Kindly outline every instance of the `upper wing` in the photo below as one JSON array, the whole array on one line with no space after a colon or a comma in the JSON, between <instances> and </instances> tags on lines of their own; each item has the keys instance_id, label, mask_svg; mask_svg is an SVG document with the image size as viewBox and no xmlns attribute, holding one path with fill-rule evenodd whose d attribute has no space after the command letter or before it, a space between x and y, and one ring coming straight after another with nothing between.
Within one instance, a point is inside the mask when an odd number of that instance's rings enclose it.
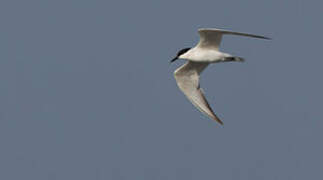
<instances>
[{"instance_id":1,"label":"upper wing","mask_svg":"<svg viewBox=\"0 0 323 180\"><path fill-rule=\"evenodd\" d=\"M235 32L226 30L210 28L202 28L204 29L199 29L198 32L200 36L200 40L198 44L198 46L205 48L212 48L219 49L223 33L224 34L228 34L244 36L256 38L266 39L269 40L270 38L262 36L244 33L239 32Z\"/></svg>"},{"instance_id":2,"label":"upper wing","mask_svg":"<svg viewBox=\"0 0 323 180\"><path fill-rule=\"evenodd\" d=\"M188 61L188 62L176 70L174 74L177 84L181 90L187 97L199 110L207 115L221 124L223 124L223 123L215 114L208 103L204 95L202 90L199 85L199 74L209 65L206 63L200 63L192 62Z\"/></svg>"}]
</instances>

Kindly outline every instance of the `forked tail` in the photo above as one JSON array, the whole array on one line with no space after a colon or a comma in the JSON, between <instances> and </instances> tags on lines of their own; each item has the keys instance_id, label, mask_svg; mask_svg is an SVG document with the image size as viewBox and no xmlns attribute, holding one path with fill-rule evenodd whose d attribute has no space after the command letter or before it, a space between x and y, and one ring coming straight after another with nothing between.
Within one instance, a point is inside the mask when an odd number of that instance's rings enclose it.
<instances>
[{"instance_id":1,"label":"forked tail","mask_svg":"<svg viewBox=\"0 0 323 180\"><path fill-rule=\"evenodd\" d=\"M235 56L231 56L233 57L228 57L224 60L227 61L231 61L240 62L244 62L245 61L244 58Z\"/></svg>"}]
</instances>

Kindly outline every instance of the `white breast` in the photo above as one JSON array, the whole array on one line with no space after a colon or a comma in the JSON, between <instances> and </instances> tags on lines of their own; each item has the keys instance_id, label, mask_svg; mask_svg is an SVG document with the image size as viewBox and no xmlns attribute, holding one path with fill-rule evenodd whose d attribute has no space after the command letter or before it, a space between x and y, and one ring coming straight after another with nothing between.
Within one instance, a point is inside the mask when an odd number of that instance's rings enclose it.
<instances>
[{"instance_id":1,"label":"white breast","mask_svg":"<svg viewBox=\"0 0 323 180\"><path fill-rule=\"evenodd\" d=\"M197 62L207 62L212 63L220 61L222 61L225 56L226 58L227 54L225 53L223 53L213 49L209 49L194 47L196 48L193 48L179 57L179 58Z\"/></svg>"}]
</instances>

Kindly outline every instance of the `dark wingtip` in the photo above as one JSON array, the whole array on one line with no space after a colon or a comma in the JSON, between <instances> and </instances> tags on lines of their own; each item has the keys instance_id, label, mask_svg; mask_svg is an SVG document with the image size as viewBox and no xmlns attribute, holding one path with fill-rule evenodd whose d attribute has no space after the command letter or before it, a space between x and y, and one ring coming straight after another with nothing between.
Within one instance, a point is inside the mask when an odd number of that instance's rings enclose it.
<instances>
[{"instance_id":1,"label":"dark wingtip","mask_svg":"<svg viewBox=\"0 0 323 180\"><path fill-rule=\"evenodd\" d=\"M219 124L223 125L223 123L215 114L213 118L213 119L219 123Z\"/></svg>"},{"instance_id":2,"label":"dark wingtip","mask_svg":"<svg viewBox=\"0 0 323 180\"><path fill-rule=\"evenodd\" d=\"M263 39L270 40L272 40L272 38L267 37L263 37Z\"/></svg>"},{"instance_id":3,"label":"dark wingtip","mask_svg":"<svg viewBox=\"0 0 323 180\"><path fill-rule=\"evenodd\" d=\"M265 36L255 35L250 36L253 37L267 40L271 40L273 39Z\"/></svg>"}]
</instances>

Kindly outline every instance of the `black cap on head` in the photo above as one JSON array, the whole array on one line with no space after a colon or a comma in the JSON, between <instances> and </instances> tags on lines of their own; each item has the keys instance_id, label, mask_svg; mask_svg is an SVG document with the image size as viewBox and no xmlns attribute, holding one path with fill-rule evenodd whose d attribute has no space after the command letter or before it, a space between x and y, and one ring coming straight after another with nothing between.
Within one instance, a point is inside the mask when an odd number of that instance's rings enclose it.
<instances>
[{"instance_id":1,"label":"black cap on head","mask_svg":"<svg viewBox=\"0 0 323 180\"><path fill-rule=\"evenodd\" d=\"M177 57L175 57L169 62L173 62L179 58L179 56L185 53L192 48L185 48L183 49L182 49L179 51L178 52L176 56Z\"/></svg>"}]
</instances>

